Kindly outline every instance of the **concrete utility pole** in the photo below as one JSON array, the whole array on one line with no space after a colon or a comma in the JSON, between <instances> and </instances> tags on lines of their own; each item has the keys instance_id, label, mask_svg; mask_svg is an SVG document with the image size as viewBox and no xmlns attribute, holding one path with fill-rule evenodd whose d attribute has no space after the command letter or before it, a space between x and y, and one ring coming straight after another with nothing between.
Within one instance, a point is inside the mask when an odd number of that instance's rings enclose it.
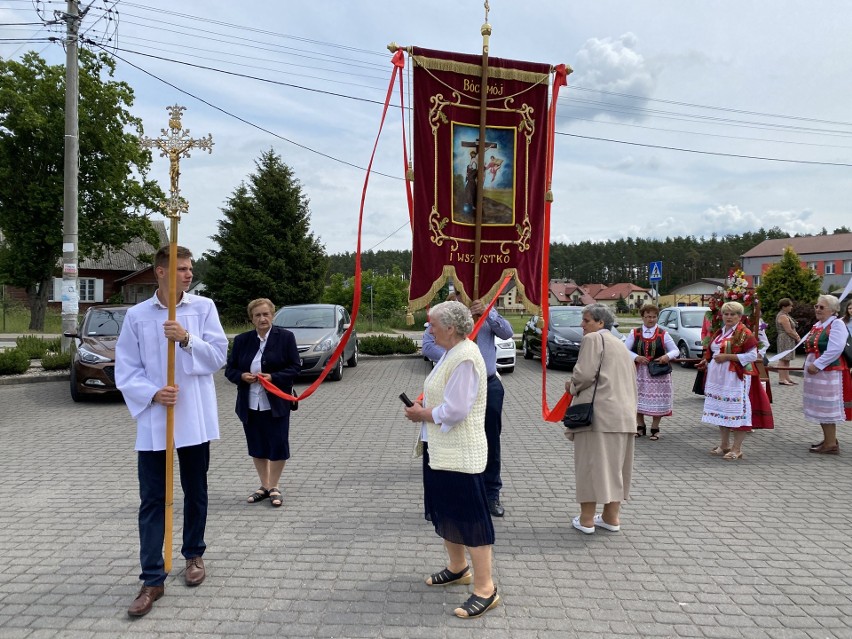
<instances>
[{"instance_id":1,"label":"concrete utility pole","mask_svg":"<svg viewBox=\"0 0 852 639\"><path fill-rule=\"evenodd\" d=\"M77 41L81 17L79 13L77 0L68 0L65 19L67 27L66 50L65 138L64 151L63 247L61 300L62 306L62 332L76 332L79 311L78 270L78 182L79 160L78 113L78 52ZM62 338L62 351L70 350L71 338Z\"/></svg>"}]
</instances>

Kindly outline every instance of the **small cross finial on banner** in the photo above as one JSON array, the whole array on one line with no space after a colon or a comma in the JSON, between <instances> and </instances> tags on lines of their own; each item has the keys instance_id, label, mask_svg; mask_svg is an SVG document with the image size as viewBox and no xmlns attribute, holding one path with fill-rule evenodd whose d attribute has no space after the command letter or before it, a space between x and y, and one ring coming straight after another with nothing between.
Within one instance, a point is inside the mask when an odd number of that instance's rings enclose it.
<instances>
[{"instance_id":1,"label":"small cross finial on banner","mask_svg":"<svg viewBox=\"0 0 852 639\"><path fill-rule=\"evenodd\" d=\"M489 22L488 21L488 16L490 9L489 3L488 0L485 0L484 4L485 12L485 23Z\"/></svg>"},{"instance_id":2,"label":"small cross finial on banner","mask_svg":"<svg viewBox=\"0 0 852 639\"><path fill-rule=\"evenodd\" d=\"M180 174L180 158L185 157L190 157L190 149L196 149L205 150L212 154L213 141L210 133L206 138L196 139L191 138L189 129L182 129L182 114L187 108L178 105L174 105L166 108L169 113L168 129L161 129L161 137L157 138L144 137L140 139L140 147L151 149L158 148L162 157L168 157L170 161L169 173L170 177L170 195L162 204L165 217L179 219L181 214L188 212L188 202L180 196L179 180Z\"/></svg>"}]
</instances>

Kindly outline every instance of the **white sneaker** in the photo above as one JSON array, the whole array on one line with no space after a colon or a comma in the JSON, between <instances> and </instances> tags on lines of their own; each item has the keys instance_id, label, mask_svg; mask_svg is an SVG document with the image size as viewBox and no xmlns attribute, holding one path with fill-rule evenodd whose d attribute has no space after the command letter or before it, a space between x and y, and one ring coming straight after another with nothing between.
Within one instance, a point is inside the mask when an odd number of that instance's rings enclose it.
<instances>
[{"instance_id":1,"label":"white sneaker","mask_svg":"<svg viewBox=\"0 0 852 639\"><path fill-rule=\"evenodd\" d=\"M595 526L599 526L607 530L612 532L616 532L620 531L620 525L612 525L605 522L600 514L596 514L594 518L594 522Z\"/></svg>"},{"instance_id":2,"label":"white sneaker","mask_svg":"<svg viewBox=\"0 0 852 639\"><path fill-rule=\"evenodd\" d=\"M574 528L585 534L592 534L596 531L594 526L590 527L583 526L580 522L580 517L578 516L573 519L572 524Z\"/></svg>"}]
</instances>

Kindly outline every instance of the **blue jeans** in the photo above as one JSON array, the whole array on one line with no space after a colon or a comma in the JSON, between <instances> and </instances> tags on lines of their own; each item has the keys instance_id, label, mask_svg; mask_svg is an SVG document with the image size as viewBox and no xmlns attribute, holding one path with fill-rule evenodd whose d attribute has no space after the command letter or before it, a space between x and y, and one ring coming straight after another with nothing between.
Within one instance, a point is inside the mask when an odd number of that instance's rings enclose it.
<instances>
[{"instance_id":1,"label":"blue jeans","mask_svg":"<svg viewBox=\"0 0 852 639\"><path fill-rule=\"evenodd\" d=\"M487 498L490 501L498 500L502 486L501 475L501 457L500 438L502 430L502 411L504 396L504 388L499 378L495 375L488 378L485 423L485 431L488 448L487 464L483 474Z\"/></svg>"},{"instance_id":2,"label":"blue jeans","mask_svg":"<svg viewBox=\"0 0 852 639\"><path fill-rule=\"evenodd\" d=\"M165 477L166 451L138 451L138 471L140 495L139 522L141 579L146 586L158 586L163 584L167 575L164 569L163 548L165 532ZM202 444L177 449L181 485L184 495L183 541L181 552L186 559L202 556L206 548L204 540L208 504L207 481L210 453L209 441Z\"/></svg>"}]
</instances>

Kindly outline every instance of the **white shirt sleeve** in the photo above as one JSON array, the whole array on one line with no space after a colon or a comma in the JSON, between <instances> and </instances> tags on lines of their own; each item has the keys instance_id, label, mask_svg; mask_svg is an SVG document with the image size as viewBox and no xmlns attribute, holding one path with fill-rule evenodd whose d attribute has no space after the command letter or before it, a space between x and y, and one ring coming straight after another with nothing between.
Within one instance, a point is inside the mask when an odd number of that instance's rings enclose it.
<instances>
[{"instance_id":1,"label":"white shirt sleeve","mask_svg":"<svg viewBox=\"0 0 852 639\"><path fill-rule=\"evenodd\" d=\"M447 432L464 420L469 413L477 397L479 382L479 376L471 360L466 360L459 364L450 376L444 390L444 402L431 410L434 423L441 425L441 432Z\"/></svg>"},{"instance_id":2,"label":"white shirt sleeve","mask_svg":"<svg viewBox=\"0 0 852 639\"><path fill-rule=\"evenodd\" d=\"M745 365L756 361L760 357L756 346L750 350L745 353L737 354L737 357L741 365Z\"/></svg>"},{"instance_id":3,"label":"white shirt sleeve","mask_svg":"<svg viewBox=\"0 0 852 639\"><path fill-rule=\"evenodd\" d=\"M673 340L671 336L666 331L664 334L664 347L666 350L666 355L671 359L677 358L679 355L679 350Z\"/></svg>"},{"instance_id":4,"label":"white shirt sleeve","mask_svg":"<svg viewBox=\"0 0 852 639\"><path fill-rule=\"evenodd\" d=\"M631 359L635 360L638 355L633 349L635 341L634 336L634 331L630 330L624 342L624 344L627 349Z\"/></svg>"}]
</instances>

